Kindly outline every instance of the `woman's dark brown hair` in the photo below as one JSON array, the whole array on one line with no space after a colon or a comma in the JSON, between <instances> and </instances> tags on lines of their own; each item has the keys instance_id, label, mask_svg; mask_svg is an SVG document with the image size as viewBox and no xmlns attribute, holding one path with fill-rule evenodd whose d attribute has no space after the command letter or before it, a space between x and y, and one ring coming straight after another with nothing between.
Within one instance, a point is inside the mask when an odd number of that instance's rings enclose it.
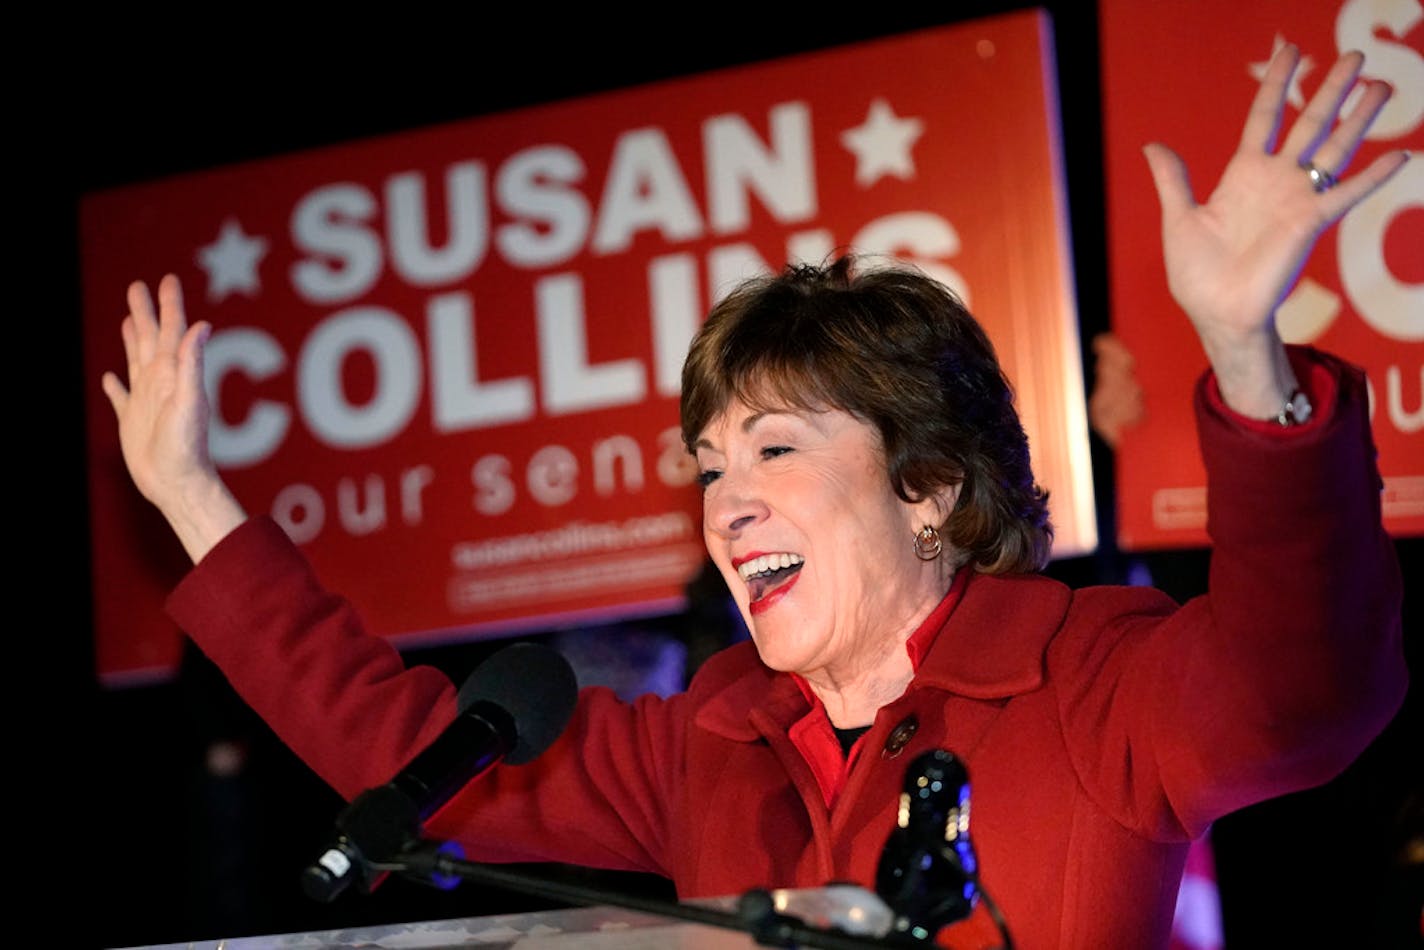
<instances>
[{"instance_id":1,"label":"woman's dark brown hair","mask_svg":"<svg viewBox=\"0 0 1424 950\"><path fill-rule=\"evenodd\" d=\"M682 435L689 452L708 424L735 399L757 409L841 409L874 426L881 436L891 485L901 498L913 502L949 486L960 485L958 501L941 529L964 561L989 574L1038 570L1047 562L1052 535L1045 491L1033 482L1027 439L1013 403L1013 392L981 327L950 289L916 270L904 266L863 268L855 257L841 257L826 266L791 264L781 274L747 281L717 304L694 340L683 368L681 407Z\"/></svg>"}]
</instances>

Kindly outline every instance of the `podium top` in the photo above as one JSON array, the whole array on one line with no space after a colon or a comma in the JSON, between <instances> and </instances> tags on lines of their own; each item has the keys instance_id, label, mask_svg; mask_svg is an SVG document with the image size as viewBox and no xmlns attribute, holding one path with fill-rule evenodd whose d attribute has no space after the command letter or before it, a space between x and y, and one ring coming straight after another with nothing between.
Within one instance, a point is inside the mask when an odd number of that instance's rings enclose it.
<instances>
[{"instance_id":1,"label":"podium top","mask_svg":"<svg viewBox=\"0 0 1424 950\"><path fill-rule=\"evenodd\" d=\"M677 916L675 906L667 914L608 905L578 906L555 910L437 921L390 924L316 932L219 939L130 948L126 950L425 950L477 946L494 950L566 950L571 947L630 950L752 950L760 946L749 932L719 925L718 917L733 919L741 899L735 895L686 901L687 905L714 912L700 917L709 924ZM878 895L856 885L834 884L819 888L779 889L768 892L772 909L822 932L832 930L844 937L874 937L889 932L894 916Z\"/></svg>"},{"instance_id":2,"label":"podium top","mask_svg":"<svg viewBox=\"0 0 1424 950\"><path fill-rule=\"evenodd\" d=\"M133 950L388 950L428 950L475 946L492 950L567 950L573 948L636 950L753 950L758 946L749 934L616 907L597 906L439 921L426 921L313 932L207 940L129 948Z\"/></svg>"}]
</instances>

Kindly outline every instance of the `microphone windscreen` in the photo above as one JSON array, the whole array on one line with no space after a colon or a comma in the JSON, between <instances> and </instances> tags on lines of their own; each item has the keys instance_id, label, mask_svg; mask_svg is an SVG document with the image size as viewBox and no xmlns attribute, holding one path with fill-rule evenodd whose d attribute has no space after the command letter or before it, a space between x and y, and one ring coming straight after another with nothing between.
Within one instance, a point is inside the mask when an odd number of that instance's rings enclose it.
<instances>
[{"instance_id":1,"label":"microphone windscreen","mask_svg":"<svg viewBox=\"0 0 1424 950\"><path fill-rule=\"evenodd\" d=\"M516 734L514 744L505 758L506 762L517 765L532 761L555 741L567 725L577 700L577 679L567 660L554 649L535 643L521 642L502 649L479 665L459 690L458 705L462 712L478 702L490 703L504 710L513 722Z\"/></svg>"},{"instance_id":2,"label":"microphone windscreen","mask_svg":"<svg viewBox=\"0 0 1424 950\"><path fill-rule=\"evenodd\" d=\"M929 788L942 789L957 795L960 789L969 784L967 769L961 759L947 750L935 749L923 754L913 761L905 774L905 791L916 792Z\"/></svg>"},{"instance_id":3,"label":"microphone windscreen","mask_svg":"<svg viewBox=\"0 0 1424 950\"><path fill-rule=\"evenodd\" d=\"M935 749L927 752L916 758L906 770L903 789L904 793L905 812L901 820L901 827L923 826L939 837L952 810L967 807L969 780L967 770L962 760L948 751Z\"/></svg>"}]
</instances>

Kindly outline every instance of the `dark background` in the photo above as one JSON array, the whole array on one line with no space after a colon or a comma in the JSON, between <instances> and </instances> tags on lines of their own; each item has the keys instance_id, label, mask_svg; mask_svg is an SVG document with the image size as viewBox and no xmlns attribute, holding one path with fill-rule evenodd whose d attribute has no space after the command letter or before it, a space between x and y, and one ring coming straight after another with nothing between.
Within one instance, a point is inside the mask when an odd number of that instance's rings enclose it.
<instances>
[{"instance_id":1,"label":"dark background","mask_svg":"<svg viewBox=\"0 0 1424 950\"><path fill-rule=\"evenodd\" d=\"M12 54L32 63L11 77L9 114L14 268L7 278L12 369L10 469L22 486L11 506L16 646L12 695L20 699L9 779L25 793L15 822L43 856L21 872L42 893L61 898L56 930L63 945L110 947L340 927L357 923L473 916L550 906L544 902L469 884L446 894L394 879L367 898L349 894L330 907L303 898L296 877L319 851L342 803L256 721L203 658L190 651L181 676L171 683L113 691L101 690L93 677L82 393L99 382L82 375L76 200L89 191L401 130L1035 6L1054 17L1077 289L1084 341L1105 328L1108 309L1096 21L1091 3L960 2L926 13L879 9L872 15L820 6L798 15L721 7L573 16L544 9L363 19L346 9L317 24L249 7L138 22L131 17L48 23L9 36ZM1404 946L1418 936L1422 865L1403 866L1396 857L1409 836L1421 837L1419 711L1414 699L1353 768L1329 785L1227 816L1213 829L1228 946ZM1074 584L1122 580L1132 562L1143 562L1167 591L1183 599L1205 588L1205 551L1158 552L1131 558L1112 549L1112 470L1107 448L1094 440L1094 460L1104 551L1055 564L1049 571ZM694 656L725 631L690 614L651 623L653 633L684 639ZM461 678L493 647L472 644L410 653ZM246 755L237 775L216 777L203 763L216 740L230 741ZM642 877L565 872L569 879L662 894L662 883ZM1420 539L1399 542L1407 577L1420 578ZM1410 594L1405 630L1418 630L1418 594ZM1411 634L1411 666L1419 670L1417 635Z\"/></svg>"}]
</instances>

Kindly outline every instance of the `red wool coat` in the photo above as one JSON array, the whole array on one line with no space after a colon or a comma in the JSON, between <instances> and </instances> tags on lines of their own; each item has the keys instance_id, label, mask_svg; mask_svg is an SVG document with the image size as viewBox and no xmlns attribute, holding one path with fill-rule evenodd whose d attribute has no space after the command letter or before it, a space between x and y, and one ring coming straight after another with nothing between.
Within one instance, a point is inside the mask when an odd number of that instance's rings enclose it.
<instances>
[{"instance_id":1,"label":"red wool coat","mask_svg":"<svg viewBox=\"0 0 1424 950\"><path fill-rule=\"evenodd\" d=\"M1336 394L1325 418L1301 433L1267 437L1231 422L1198 389L1198 420L1208 472L1213 557L1209 593L1179 607L1159 592L1137 588L1071 589L1041 576L971 576L905 694L881 710L832 808L787 732L809 709L793 679L763 667L749 643L730 648L703 665L684 695L624 704L603 688L584 690L570 727L549 751L528 766L504 766L467 787L425 825L429 836L462 841L472 860L564 862L667 874L683 897L738 894L752 887L804 887L849 880L871 887L908 763L924 750L946 748L966 760L973 787L972 833L985 886L998 903L1020 948L1165 947L1188 842L1219 816L1259 800L1329 780L1350 762L1395 713L1407 688L1400 639L1400 580L1392 543L1380 526L1379 489L1360 373L1320 355ZM273 523L258 517L225 538L172 594L169 611L294 750L346 797L388 780L456 714L455 686L438 670L406 668L388 643L365 632L347 603L322 589L301 556ZM999 942L983 908L940 935L954 947L991 947Z\"/></svg>"}]
</instances>

